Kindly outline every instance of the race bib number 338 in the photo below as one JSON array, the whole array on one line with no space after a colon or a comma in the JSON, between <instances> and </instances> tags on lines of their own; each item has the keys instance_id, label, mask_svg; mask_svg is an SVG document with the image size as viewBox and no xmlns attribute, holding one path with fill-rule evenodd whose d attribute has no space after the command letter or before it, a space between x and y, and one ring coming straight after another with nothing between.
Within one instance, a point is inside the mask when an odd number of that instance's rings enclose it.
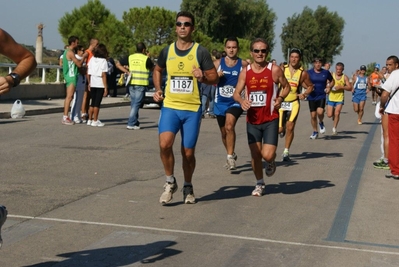
<instances>
[{"instance_id":1,"label":"race bib number 338","mask_svg":"<svg viewBox=\"0 0 399 267\"><path fill-rule=\"evenodd\" d=\"M171 76L170 92L172 93L189 94L193 93L193 77L177 76Z\"/></svg>"}]
</instances>

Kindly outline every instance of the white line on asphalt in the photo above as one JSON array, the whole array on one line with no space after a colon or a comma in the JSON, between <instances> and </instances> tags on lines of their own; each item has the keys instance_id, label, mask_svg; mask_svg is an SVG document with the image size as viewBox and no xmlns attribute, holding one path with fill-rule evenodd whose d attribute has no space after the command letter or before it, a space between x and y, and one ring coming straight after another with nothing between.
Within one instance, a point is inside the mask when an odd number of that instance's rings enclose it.
<instances>
[{"instance_id":1,"label":"white line on asphalt","mask_svg":"<svg viewBox=\"0 0 399 267\"><path fill-rule=\"evenodd\" d=\"M242 236L234 235L223 234L202 232L189 231L173 229L169 229L153 227L118 224L87 221L64 219L55 218L37 217L18 215L13 215L9 214L8 217L10 218L29 219L34 220L51 221L67 223L84 224L102 226L107 226L125 228L129 228L145 230L149 230L163 232L176 233L196 235L203 236L220 237L234 239L272 243L287 245L300 246L308 247L321 248L351 251L373 253L378 254L395 255L399 256L399 252L393 252L377 250L363 249L348 247L333 246L316 244L311 244L296 242L285 241L262 238L258 238Z\"/></svg>"}]
</instances>

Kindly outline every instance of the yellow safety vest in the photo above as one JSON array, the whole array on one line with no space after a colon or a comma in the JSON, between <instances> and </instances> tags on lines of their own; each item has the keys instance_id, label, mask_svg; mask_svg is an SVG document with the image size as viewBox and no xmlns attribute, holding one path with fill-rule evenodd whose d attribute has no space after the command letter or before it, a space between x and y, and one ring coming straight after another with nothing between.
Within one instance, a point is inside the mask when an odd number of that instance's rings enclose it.
<instances>
[{"instance_id":1,"label":"yellow safety vest","mask_svg":"<svg viewBox=\"0 0 399 267\"><path fill-rule=\"evenodd\" d=\"M131 55L130 55L128 59L129 63L129 70L132 76L130 82L130 84L135 85L139 85L146 86L150 85L148 80L150 71L146 68L146 64L148 57L145 55L141 53L136 53Z\"/></svg>"},{"instance_id":2,"label":"yellow safety vest","mask_svg":"<svg viewBox=\"0 0 399 267\"><path fill-rule=\"evenodd\" d=\"M195 42L193 45L185 56L178 56L175 50L175 42L169 46L166 65L168 76L165 92L164 106L170 108L180 110L192 111L197 112L201 103L199 87L199 81L192 75L193 66L199 68L199 63L197 57L197 50L199 45Z\"/></svg>"}]
</instances>

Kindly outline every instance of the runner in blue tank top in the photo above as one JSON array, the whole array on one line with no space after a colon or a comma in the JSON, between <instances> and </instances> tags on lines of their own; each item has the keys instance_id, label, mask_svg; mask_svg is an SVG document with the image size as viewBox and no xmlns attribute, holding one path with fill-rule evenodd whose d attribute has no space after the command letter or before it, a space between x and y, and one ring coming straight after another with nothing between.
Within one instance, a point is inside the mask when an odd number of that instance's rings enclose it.
<instances>
[{"instance_id":1,"label":"runner in blue tank top","mask_svg":"<svg viewBox=\"0 0 399 267\"><path fill-rule=\"evenodd\" d=\"M360 126L362 123L362 118L364 113L364 109L368 93L370 88L369 83L368 77L365 74L367 69L365 65L360 66L360 71L359 75L354 78L352 82L353 82L353 89L352 93L353 93L352 99L354 111L358 114L358 120L357 122Z\"/></svg>"},{"instance_id":2,"label":"runner in blue tank top","mask_svg":"<svg viewBox=\"0 0 399 267\"><path fill-rule=\"evenodd\" d=\"M237 155L234 153L236 137L235 128L236 123L243 111L240 105L233 99L233 95L238 79L241 70L246 67L248 63L238 58L239 44L237 37L228 37L225 42L225 48L226 56L218 60L214 61L215 66L218 72L219 78L219 82L216 89L214 108L214 114L216 115L218 124L221 132L222 141L225 147L227 154L227 162L225 166L228 170L236 170L236 165Z\"/></svg>"}]
</instances>

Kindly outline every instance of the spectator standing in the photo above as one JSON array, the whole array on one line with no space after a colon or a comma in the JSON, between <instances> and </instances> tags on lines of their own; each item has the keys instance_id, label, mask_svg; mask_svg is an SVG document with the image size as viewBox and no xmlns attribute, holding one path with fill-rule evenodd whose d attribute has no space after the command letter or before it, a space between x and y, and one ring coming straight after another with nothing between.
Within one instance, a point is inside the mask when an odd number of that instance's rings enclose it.
<instances>
[{"instance_id":1,"label":"spectator standing","mask_svg":"<svg viewBox=\"0 0 399 267\"><path fill-rule=\"evenodd\" d=\"M390 173L385 175L386 178L393 178L399 181L399 149L398 151L399 143L399 96L398 92L399 88L399 69L394 69L391 73L386 81L382 86L383 91L381 95L380 108L380 113L383 117L385 111L388 115L388 127L389 143L388 160L390 169Z\"/></svg>"},{"instance_id":2,"label":"spectator standing","mask_svg":"<svg viewBox=\"0 0 399 267\"><path fill-rule=\"evenodd\" d=\"M64 52L63 59L63 70L64 78L66 82L66 97L64 103L64 112L62 120L62 124L67 125L73 125L74 123L68 116L69 111L71 102L76 89L77 81L79 74L78 67L82 67L83 64L88 55L86 52L82 55L82 59L77 59L75 55L75 51L79 43L79 38L75 36L71 36L68 40L68 48Z\"/></svg>"},{"instance_id":3,"label":"spectator standing","mask_svg":"<svg viewBox=\"0 0 399 267\"><path fill-rule=\"evenodd\" d=\"M83 63L82 67L78 68L78 76L76 88L71 106L70 119L74 121L74 123L78 124L82 123L81 111L81 107L82 105L84 92L86 87L87 81L86 77L87 69L86 63ZM75 52L75 57L80 60L83 58L83 55L85 51L84 47L82 45L78 45Z\"/></svg>"},{"instance_id":4,"label":"spectator standing","mask_svg":"<svg viewBox=\"0 0 399 267\"><path fill-rule=\"evenodd\" d=\"M107 96L110 97L108 96L116 97L117 95L117 89L116 80L117 70L114 59L113 58L108 56L107 60L108 68L107 76L108 94ZM112 90L112 95L111 93Z\"/></svg>"},{"instance_id":5,"label":"spectator standing","mask_svg":"<svg viewBox=\"0 0 399 267\"><path fill-rule=\"evenodd\" d=\"M87 123L89 105L90 99L90 93L87 86L86 86L83 98L83 103L81 108L83 123ZM89 43L89 46L87 50L86 48L87 58L86 62L87 66L90 60L93 56L93 52L96 47L98 46L99 42L99 40L95 38L92 38ZM86 77L88 81L90 80L88 79L90 78Z\"/></svg>"},{"instance_id":6,"label":"spectator standing","mask_svg":"<svg viewBox=\"0 0 399 267\"><path fill-rule=\"evenodd\" d=\"M107 83L107 78L108 66L106 58L107 58L108 54L105 44L99 44L94 51L94 55L88 64L88 70L89 82L88 89L90 92L91 101L89 110L88 115L87 125L98 127L104 126L104 124L98 119L101 101L102 101L102 98L108 94Z\"/></svg>"},{"instance_id":7,"label":"spectator standing","mask_svg":"<svg viewBox=\"0 0 399 267\"><path fill-rule=\"evenodd\" d=\"M149 74L153 69L154 65L147 53L145 44L141 42L136 44L136 53L132 54L128 57L128 63L129 73L131 74L131 78L128 84L130 99L131 103L131 107L129 115L127 129L130 130L136 130L140 129L139 114L139 109L148 86L149 82ZM122 68L127 71L124 67Z\"/></svg>"}]
</instances>

